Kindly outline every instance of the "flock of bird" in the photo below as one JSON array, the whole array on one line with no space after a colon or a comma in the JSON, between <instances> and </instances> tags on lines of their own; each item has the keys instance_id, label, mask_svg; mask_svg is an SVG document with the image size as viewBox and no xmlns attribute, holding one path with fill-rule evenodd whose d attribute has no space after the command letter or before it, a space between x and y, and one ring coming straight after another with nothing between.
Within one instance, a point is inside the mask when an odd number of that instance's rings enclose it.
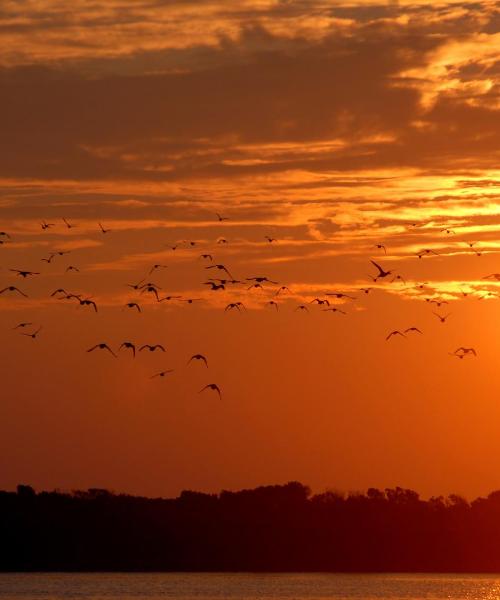
<instances>
[{"instance_id":1,"label":"flock of bird","mask_svg":"<svg viewBox=\"0 0 500 600\"><path fill-rule=\"evenodd\" d=\"M221 277L209 277L200 285L207 286L209 291L217 292L233 286L242 286L247 292L254 289L271 290L272 298L265 301L264 305L278 312L280 305L279 300L281 296L290 295L291 291L289 287L262 275L253 276L242 279L235 279L226 264L215 262L213 251L199 253L199 260L205 261L204 269L208 275L221 275ZM158 303L173 301L184 302L191 305L203 298L186 298L180 295L162 295L160 285L150 280L152 275L168 267L168 264L152 264L146 276L136 283L125 284L138 296L126 303L123 307L142 313L141 298L148 296ZM345 303L354 301L358 298L350 293L338 292L325 292L322 297L316 297L296 306L293 310L308 312L311 305L318 305L322 311L344 315L348 314L343 308ZM88 348L86 352L104 351L115 358L122 352L130 352L134 358L138 352L165 352L165 347L160 343L137 345L130 341L124 341L115 351L107 342L99 342ZM73 301L82 307L87 307L97 313L99 309L95 300L82 294L71 292L60 286L49 295L54 299ZM388 269L372 258L370 262L375 271L368 276L373 283L388 281L406 285L405 278L393 269ZM36 340L42 330L41 324L32 330L28 329L36 326L31 322L21 322L14 326L13 330L19 330L22 335ZM390 331L385 338L386 343L397 337L406 338L411 335L423 335L422 330L414 325L405 329ZM34 271L17 268L8 268L14 277L24 280L42 275L41 271ZM467 357L477 357L475 348L462 346L448 354L461 360ZM25 298L29 297L28 293L16 285L11 284L0 290L0 296L6 294L15 294ZM70 250L55 250L45 257L41 257L40 261L50 265L56 258L70 254ZM224 312L247 310L242 301L231 301L224 308ZM222 392L218 383L208 383L200 389L199 394L208 390L216 393L222 399ZM184 240L168 247L173 251L183 247L194 248L198 242L189 240ZM208 370L208 360L204 354L194 353L187 362L189 366L193 361L202 362ZM449 301L431 296L425 298L426 302L439 308ZM415 254L419 259L438 254L436 250L425 248ZM5 244L13 240L9 232L0 231L0 244ZM162 378L173 372L173 369L166 369L151 375L151 379ZM441 324L445 324L452 313L442 314L432 311ZM500 272L483 276L483 279L500 282ZM40 225L43 232L56 226L56 223L43 221ZM387 246L378 242L373 248L387 255ZM108 235L112 231L98 222L99 230L102 235ZM78 226L62 217L62 222L68 230ZM479 257L482 253L475 249L475 242L466 242L467 246ZM78 267L71 264L65 267L65 272L81 272ZM263 243L274 244L278 242L276 238L265 235ZM357 290L363 294L369 294L374 287L361 287ZM228 221L228 217L215 213L218 222ZM426 283L412 286L420 291L426 291ZM450 236L455 233L452 229L446 228L441 231ZM228 240L220 237L215 244L228 244ZM496 295L488 289L481 298ZM466 296L470 293L462 290L462 295ZM279 286L272 289L268 286Z\"/></svg>"}]
</instances>

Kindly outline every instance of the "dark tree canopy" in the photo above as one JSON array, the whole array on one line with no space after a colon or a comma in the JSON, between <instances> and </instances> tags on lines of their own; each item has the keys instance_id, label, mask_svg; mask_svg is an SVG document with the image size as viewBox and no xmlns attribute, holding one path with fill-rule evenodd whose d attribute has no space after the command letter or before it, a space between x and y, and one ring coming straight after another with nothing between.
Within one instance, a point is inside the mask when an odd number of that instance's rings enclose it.
<instances>
[{"instance_id":1,"label":"dark tree canopy","mask_svg":"<svg viewBox=\"0 0 500 600\"><path fill-rule=\"evenodd\" d=\"M333 492L311 495L309 488L295 481L285 484L217 494L183 491L177 499L153 499L113 493L102 488L71 492L37 492L28 485L19 485L16 492L0 492L0 569L6 571L83 571L87 570L144 571L158 570L167 571L357 571L500 572L500 490L470 503L456 495L422 500L416 492L398 487L384 490L369 488L367 492L345 495Z\"/></svg>"}]
</instances>

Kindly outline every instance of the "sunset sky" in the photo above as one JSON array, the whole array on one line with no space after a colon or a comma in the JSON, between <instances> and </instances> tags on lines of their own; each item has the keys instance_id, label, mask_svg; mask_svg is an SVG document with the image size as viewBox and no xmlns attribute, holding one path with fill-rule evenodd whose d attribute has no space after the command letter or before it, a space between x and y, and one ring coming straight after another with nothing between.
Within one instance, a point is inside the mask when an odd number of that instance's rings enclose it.
<instances>
[{"instance_id":1,"label":"sunset sky","mask_svg":"<svg viewBox=\"0 0 500 600\"><path fill-rule=\"evenodd\" d=\"M13 284L30 297L7 291L0 295L1 369L0 436L0 489L27 482L38 489L103 487L141 495L176 495L183 489L215 491L300 480L315 490L363 491L368 487L410 486L426 496L457 493L470 497L500 488L499 280L483 278L500 272L500 2L335 0L105 0L4 0L0 7L0 227L0 260L0 290ZM250 281L213 292L202 282L224 275L199 255L208 252L238 280L262 275L280 283L249 290ZM86 353L96 343L105 342L116 352L123 341L164 344L166 353ZM126 287L143 279L159 284L159 294L201 299L191 304L175 300L158 303L153 295ZM57 287L93 299L99 309L50 296ZM349 294L357 299L330 298L331 306L346 312L325 312L312 301L328 292ZM371 281L377 272L370 259L405 279ZM389 332L414 326L423 331L385 340ZM449 356L460 346L476 348L477 356ZM31 270L42 274L23 279L8 269ZM185 363L197 352L207 356L209 369L200 362ZM213 391L197 392L210 382L220 385L222 399ZM223 310L228 303L242 301L248 310ZM52 251L72 251L43 263ZM123 305L139 301L142 314ZM150 377L167 368L175 371L162 378ZM43 326L36 340L23 335ZM154 263L169 266L147 275ZM280 285L291 291L275 297ZM433 313L450 316L443 324ZM22 321L35 325L13 330Z\"/></svg>"}]
</instances>

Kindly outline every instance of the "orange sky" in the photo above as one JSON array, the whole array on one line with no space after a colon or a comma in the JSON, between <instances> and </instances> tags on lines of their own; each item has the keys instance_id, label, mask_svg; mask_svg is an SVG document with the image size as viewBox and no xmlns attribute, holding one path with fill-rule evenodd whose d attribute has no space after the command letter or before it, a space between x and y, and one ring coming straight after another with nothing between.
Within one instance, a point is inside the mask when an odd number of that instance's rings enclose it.
<instances>
[{"instance_id":1,"label":"orange sky","mask_svg":"<svg viewBox=\"0 0 500 600\"><path fill-rule=\"evenodd\" d=\"M29 298L7 292L0 296L2 399L0 403L0 488L12 488L21 481L42 489L101 487L148 495L174 495L184 488L212 491L299 480L319 491L330 488L346 491L400 485L416 489L426 496L456 492L470 497L500 487L500 381L498 377L499 282L483 277L500 271L500 2L328 1L324 0L162 1L6 0L0 10L0 229L11 236L0 236L0 289L16 284ZM202 282L215 275L201 255L209 252L238 279L263 275L280 283L249 291L240 284L213 293ZM111 354L85 351L102 340L115 350L124 341L165 344L167 353ZM159 285L161 293L202 299L198 303L162 302L126 287L146 277ZM357 300L330 300L348 314L325 312L310 301L329 292L349 293ZM95 299L99 310L49 296L58 287ZM371 258L405 279L369 281L376 273ZM424 333L384 340L391 330L418 326ZM479 355L459 360L449 355L461 346L474 347ZM266 305L281 284L291 292L278 298L279 312ZM185 363L195 352L207 355L209 366ZM41 274L24 280L8 269L40 270ZM197 390L212 382L219 383L223 396ZM249 310L224 312L227 303L241 301ZM72 250L47 264L40 259L60 250ZM123 308L129 301L139 301L143 312ZM36 340L20 334L44 326ZM166 378L149 379L154 373L175 368ZM13 330L15 324L33 321L33 328ZM146 276L155 262L169 267ZM439 309L424 299L447 300ZM433 312L452 315L441 324ZM424 248L438 254L416 258ZM68 265L78 266L80 272L64 272ZM103 236L97 222L112 230ZM42 232L43 220L56 225ZM219 224L216 211L230 219ZM307 303L309 313L294 310Z\"/></svg>"}]
</instances>

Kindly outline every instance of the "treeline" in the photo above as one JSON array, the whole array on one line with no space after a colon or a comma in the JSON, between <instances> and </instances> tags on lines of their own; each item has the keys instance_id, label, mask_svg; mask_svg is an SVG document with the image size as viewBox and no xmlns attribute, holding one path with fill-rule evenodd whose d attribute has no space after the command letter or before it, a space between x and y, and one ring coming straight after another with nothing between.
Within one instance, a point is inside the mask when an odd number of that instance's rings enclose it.
<instances>
[{"instance_id":1,"label":"treeline","mask_svg":"<svg viewBox=\"0 0 500 600\"><path fill-rule=\"evenodd\" d=\"M0 569L6 571L330 571L500 572L500 490L470 503L457 496L439 497L423 501L415 491L399 488L382 490L370 489L364 494L343 495L331 492L314 495L303 484L292 482L285 485L214 494L185 491L176 499L149 499L94 489L69 493L34 491L30 486L18 486L17 492L0 492Z\"/></svg>"}]
</instances>

